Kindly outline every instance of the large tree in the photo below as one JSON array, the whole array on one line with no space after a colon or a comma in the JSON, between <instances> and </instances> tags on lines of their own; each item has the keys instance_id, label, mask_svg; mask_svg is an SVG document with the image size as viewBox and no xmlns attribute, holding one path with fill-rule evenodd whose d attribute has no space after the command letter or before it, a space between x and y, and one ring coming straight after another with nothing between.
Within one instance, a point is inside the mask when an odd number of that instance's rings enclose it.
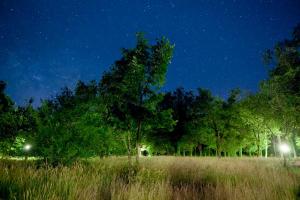
<instances>
[{"instance_id":1,"label":"large tree","mask_svg":"<svg viewBox=\"0 0 300 200\"><path fill-rule=\"evenodd\" d=\"M135 144L136 150L136 161L139 162L140 148L143 133L148 132L150 127L159 126L159 122L153 120L159 115L167 118L171 118L171 113L167 111L169 114L158 112L158 104L162 99L163 95L159 93L159 89L164 85L168 64L170 63L174 46L170 44L168 40L164 38L157 40L155 45L150 45L141 33L137 33L137 45L131 49L122 49L122 58L116 61L109 71L104 74L100 84L100 92L107 106L108 121L113 122L114 126L116 130L124 133L124 140L127 147L129 158L131 153L131 146L132 140Z\"/></svg>"},{"instance_id":2,"label":"large tree","mask_svg":"<svg viewBox=\"0 0 300 200\"><path fill-rule=\"evenodd\" d=\"M300 54L299 50L300 46L300 25L297 25L294 30L291 38L278 43L276 45L272 50L265 51L265 60L271 67L268 79L262 83L260 92L268 97L271 111L273 112L274 119L276 119L279 125L284 140L290 143L292 147L295 158L297 154L296 140L300 133L300 69Z\"/></svg>"}]
</instances>

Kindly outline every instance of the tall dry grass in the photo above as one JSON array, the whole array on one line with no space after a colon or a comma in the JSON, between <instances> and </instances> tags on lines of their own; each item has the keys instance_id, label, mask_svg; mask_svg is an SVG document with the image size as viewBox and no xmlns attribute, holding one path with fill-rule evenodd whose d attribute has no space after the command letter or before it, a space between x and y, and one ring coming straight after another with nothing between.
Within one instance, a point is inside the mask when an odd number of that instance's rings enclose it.
<instances>
[{"instance_id":1,"label":"tall dry grass","mask_svg":"<svg viewBox=\"0 0 300 200\"><path fill-rule=\"evenodd\" d=\"M300 174L299 169L291 168L284 168L278 159L222 158L162 157L143 158L140 167L129 168L126 163L126 158L121 158L112 157L99 160L93 160L81 162L69 167L38 167L33 163L26 163L19 161L0 161L0 199L38 199L42 200L49 199L56 200L81 199L151 199L155 200L166 199L207 199L211 200L215 199L252 200L262 199L281 200L296 199L300 183Z\"/></svg>"}]
</instances>

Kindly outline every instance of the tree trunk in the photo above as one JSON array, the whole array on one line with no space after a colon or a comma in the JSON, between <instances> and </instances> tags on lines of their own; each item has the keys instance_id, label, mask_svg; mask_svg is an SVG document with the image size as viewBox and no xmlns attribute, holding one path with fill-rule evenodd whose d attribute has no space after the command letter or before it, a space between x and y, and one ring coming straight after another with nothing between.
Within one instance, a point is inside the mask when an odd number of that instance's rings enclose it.
<instances>
[{"instance_id":1,"label":"tree trunk","mask_svg":"<svg viewBox=\"0 0 300 200\"><path fill-rule=\"evenodd\" d=\"M128 160L129 166L133 165L132 164L131 160L132 162L131 155L131 139L129 134L128 137L128 148L127 146Z\"/></svg>"},{"instance_id":2,"label":"tree trunk","mask_svg":"<svg viewBox=\"0 0 300 200\"><path fill-rule=\"evenodd\" d=\"M138 126L136 140L136 164L139 165L139 160L141 152L140 149L140 139L141 125L142 125L141 121L138 121Z\"/></svg>"},{"instance_id":3,"label":"tree trunk","mask_svg":"<svg viewBox=\"0 0 300 200\"><path fill-rule=\"evenodd\" d=\"M180 147L178 145L177 150L177 155L180 156L181 154Z\"/></svg>"},{"instance_id":4,"label":"tree trunk","mask_svg":"<svg viewBox=\"0 0 300 200\"><path fill-rule=\"evenodd\" d=\"M243 150L241 146L239 153L240 157L242 157L242 152Z\"/></svg>"},{"instance_id":5,"label":"tree trunk","mask_svg":"<svg viewBox=\"0 0 300 200\"><path fill-rule=\"evenodd\" d=\"M216 143L216 156L220 158L221 156L220 140L220 135L218 131L215 133L217 134Z\"/></svg>"},{"instance_id":6,"label":"tree trunk","mask_svg":"<svg viewBox=\"0 0 300 200\"><path fill-rule=\"evenodd\" d=\"M214 120L213 123L213 125L215 133L216 139L216 157L217 155L220 159L221 155L220 141L221 142L220 134L219 132L216 124Z\"/></svg>"},{"instance_id":7,"label":"tree trunk","mask_svg":"<svg viewBox=\"0 0 300 200\"><path fill-rule=\"evenodd\" d=\"M260 148L259 155L259 157L262 157L263 156L262 149L263 148Z\"/></svg>"},{"instance_id":8,"label":"tree trunk","mask_svg":"<svg viewBox=\"0 0 300 200\"><path fill-rule=\"evenodd\" d=\"M128 163L130 167L132 165L131 158L131 142L130 133L128 133L128 135L124 137L124 144L127 151Z\"/></svg>"},{"instance_id":9,"label":"tree trunk","mask_svg":"<svg viewBox=\"0 0 300 200\"><path fill-rule=\"evenodd\" d=\"M269 157L268 156L268 140L266 140L265 149L265 158Z\"/></svg>"},{"instance_id":10,"label":"tree trunk","mask_svg":"<svg viewBox=\"0 0 300 200\"><path fill-rule=\"evenodd\" d=\"M295 146L293 142L291 142L291 148L293 155L294 158L297 158L297 155Z\"/></svg>"},{"instance_id":11,"label":"tree trunk","mask_svg":"<svg viewBox=\"0 0 300 200\"><path fill-rule=\"evenodd\" d=\"M297 158L296 145L296 130L294 129L292 133L291 144L292 149L293 153L293 157L296 158Z\"/></svg>"},{"instance_id":12,"label":"tree trunk","mask_svg":"<svg viewBox=\"0 0 300 200\"><path fill-rule=\"evenodd\" d=\"M272 139L273 146L274 156L277 157L276 143L276 140L274 136Z\"/></svg>"},{"instance_id":13,"label":"tree trunk","mask_svg":"<svg viewBox=\"0 0 300 200\"><path fill-rule=\"evenodd\" d=\"M261 157L261 153L260 140L260 135L259 132L257 136L258 136L257 146L258 150L257 151L257 157Z\"/></svg>"},{"instance_id":14,"label":"tree trunk","mask_svg":"<svg viewBox=\"0 0 300 200\"><path fill-rule=\"evenodd\" d=\"M278 145L279 148L281 145L281 139L280 135L277 135ZM283 158L283 154L280 150L279 153L280 151L280 157Z\"/></svg>"},{"instance_id":15,"label":"tree trunk","mask_svg":"<svg viewBox=\"0 0 300 200\"><path fill-rule=\"evenodd\" d=\"M217 157L220 158L222 157L222 152L220 147L220 143L218 141L217 150Z\"/></svg>"}]
</instances>

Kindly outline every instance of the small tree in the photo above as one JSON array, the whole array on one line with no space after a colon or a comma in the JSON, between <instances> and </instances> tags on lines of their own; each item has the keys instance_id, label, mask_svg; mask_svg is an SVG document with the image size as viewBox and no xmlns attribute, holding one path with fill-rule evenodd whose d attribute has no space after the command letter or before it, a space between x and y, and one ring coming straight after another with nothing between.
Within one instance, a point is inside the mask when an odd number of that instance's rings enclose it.
<instances>
[{"instance_id":1,"label":"small tree","mask_svg":"<svg viewBox=\"0 0 300 200\"><path fill-rule=\"evenodd\" d=\"M16 137L17 133L17 121L15 113L15 108L12 100L5 94L6 84L4 81L0 81L0 139L3 143L4 140L12 140Z\"/></svg>"},{"instance_id":2,"label":"small tree","mask_svg":"<svg viewBox=\"0 0 300 200\"><path fill-rule=\"evenodd\" d=\"M225 143L230 140L231 146L238 136L238 132L237 131L239 118L236 107L236 103L238 99L239 94L239 90L233 90L230 95L227 101L214 97L211 94L208 90L199 89L199 94L196 98L194 109L194 126L199 126L200 140L205 141L209 141L214 143L207 143L207 145L215 148L217 157L220 157L222 151L226 150L232 152L233 152L232 147L225 149L229 146ZM209 138L206 134L210 135L215 139L207 139Z\"/></svg>"},{"instance_id":3,"label":"small tree","mask_svg":"<svg viewBox=\"0 0 300 200\"><path fill-rule=\"evenodd\" d=\"M6 85L5 81L0 81L0 147L1 153L7 155L12 154L16 154L14 146L16 142L20 145L18 138L24 138L29 139L33 136L36 131L37 127L37 115L36 111L32 108L33 99L29 99L27 106L20 106L16 107L13 102L4 92Z\"/></svg>"}]
</instances>

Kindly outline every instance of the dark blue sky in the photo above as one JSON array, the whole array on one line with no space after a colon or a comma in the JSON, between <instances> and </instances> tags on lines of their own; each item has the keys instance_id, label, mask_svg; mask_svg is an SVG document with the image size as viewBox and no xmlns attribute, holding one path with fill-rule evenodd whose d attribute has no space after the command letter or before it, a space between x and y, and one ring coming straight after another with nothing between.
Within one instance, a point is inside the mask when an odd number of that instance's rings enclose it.
<instances>
[{"instance_id":1,"label":"dark blue sky","mask_svg":"<svg viewBox=\"0 0 300 200\"><path fill-rule=\"evenodd\" d=\"M300 22L300 0L284 0L280 1L270 0L246 0L242 1L234 0L223 1L203 0L92 0L85 1L73 0L28 0L24 1L16 0L0 0L0 79L8 82L7 92L19 104L34 96L37 105L40 98L47 98L57 93L63 85L73 87L77 80L99 80L103 71L107 69L116 59L120 58L120 47L132 47L135 43L135 33L142 30L151 41L160 36L166 36L176 45L173 59L168 71L165 90L171 90L179 86L189 89L200 87L211 89L214 94L224 97L230 89L238 87L252 91L256 91L260 80L264 79L267 73L262 63L261 55L264 50L271 47L278 41L290 36L293 27Z\"/></svg>"}]
</instances>

